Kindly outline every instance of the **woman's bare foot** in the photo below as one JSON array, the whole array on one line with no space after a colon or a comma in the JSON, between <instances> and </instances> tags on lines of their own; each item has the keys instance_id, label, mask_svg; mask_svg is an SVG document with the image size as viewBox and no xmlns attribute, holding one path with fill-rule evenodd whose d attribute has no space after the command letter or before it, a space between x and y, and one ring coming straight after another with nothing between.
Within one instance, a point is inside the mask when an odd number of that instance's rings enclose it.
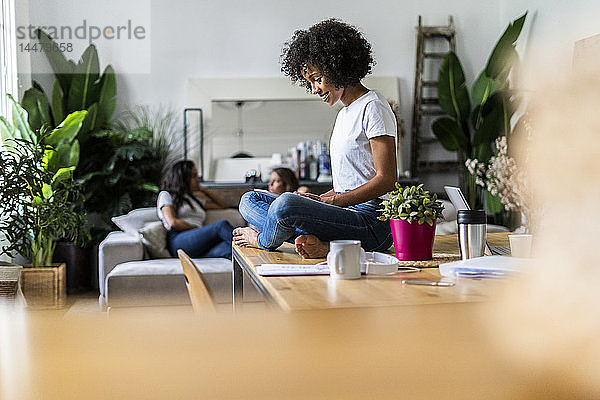
<instances>
[{"instance_id":1,"label":"woman's bare foot","mask_svg":"<svg viewBox=\"0 0 600 400\"><path fill-rule=\"evenodd\" d=\"M250 227L245 227L243 228L238 228L234 229L233 234L233 243L241 247L259 247L257 241L257 237L259 232Z\"/></svg>"},{"instance_id":2,"label":"woman's bare foot","mask_svg":"<svg viewBox=\"0 0 600 400\"><path fill-rule=\"evenodd\" d=\"M295 244L296 252L304 258L322 258L326 257L329 251L329 243L322 241L314 235L309 234L307 235L302 235L298 236L295 240Z\"/></svg>"}]
</instances>

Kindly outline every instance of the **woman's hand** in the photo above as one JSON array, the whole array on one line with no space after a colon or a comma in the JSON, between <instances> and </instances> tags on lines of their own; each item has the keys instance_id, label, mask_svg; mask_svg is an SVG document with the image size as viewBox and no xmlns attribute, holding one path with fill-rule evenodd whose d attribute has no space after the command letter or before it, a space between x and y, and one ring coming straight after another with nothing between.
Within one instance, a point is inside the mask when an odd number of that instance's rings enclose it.
<instances>
[{"instance_id":1,"label":"woman's hand","mask_svg":"<svg viewBox=\"0 0 600 400\"><path fill-rule=\"evenodd\" d=\"M330 193L331 191L322 195L318 195L310 193L296 192L294 192L294 193L311 199L317 201L322 202L326 204L334 205L334 200L336 196L336 194L334 193Z\"/></svg>"},{"instance_id":2,"label":"woman's hand","mask_svg":"<svg viewBox=\"0 0 600 400\"><path fill-rule=\"evenodd\" d=\"M379 136L369 140L373 158L373 164L376 172L374 177L364 184L352 190L342 193L332 193L328 192L321 196L321 201L341 207L346 207L368 201L376 198L392 190L397 179L396 170L395 141L394 137L390 136ZM331 196L328 200L324 199L324 196Z\"/></svg>"},{"instance_id":3,"label":"woman's hand","mask_svg":"<svg viewBox=\"0 0 600 400\"><path fill-rule=\"evenodd\" d=\"M320 196L322 202L328 204L332 205L336 205L335 202L337 194L335 193L334 193L330 195L325 195L325 194Z\"/></svg>"},{"instance_id":4,"label":"woman's hand","mask_svg":"<svg viewBox=\"0 0 600 400\"><path fill-rule=\"evenodd\" d=\"M294 194L300 195L304 197L311 198L309 199L315 200L321 202L321 196L317 195L312 193L302 192L295 191Z\"/></svg>"}]
</instances>

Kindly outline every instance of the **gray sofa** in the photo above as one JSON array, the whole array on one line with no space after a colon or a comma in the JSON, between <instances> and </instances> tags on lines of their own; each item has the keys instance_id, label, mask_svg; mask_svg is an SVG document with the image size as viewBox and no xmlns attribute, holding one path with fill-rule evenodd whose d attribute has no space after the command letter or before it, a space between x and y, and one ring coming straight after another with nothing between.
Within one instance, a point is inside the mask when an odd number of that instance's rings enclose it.
<instances>
[{"instance_id":1,"label":"gray sofa","mask_svg":"<svg viewBox=\"0 0 600 400\"><path fill-rule=\"evenodd\" d=\"M155 208L136 209L125 216L114 218L115 223L123 230L111 232L99 246L99 287L100 291L99 302L102 308L165 305L181 305L190 303L186 287L182 268L177 258L149 259L140 235L138 231L143 227L158 220ZM231 302L232 294L232 282L231 278L232 264L230 260L222 258L193 259L195 263L205 276L216 301L222 303ZM207 224L223 219L228 220L234 227L246 224L235 208L220 210L207 210ZM249 289L253 285L244 285Z\"/></svg>"}]
</instances>

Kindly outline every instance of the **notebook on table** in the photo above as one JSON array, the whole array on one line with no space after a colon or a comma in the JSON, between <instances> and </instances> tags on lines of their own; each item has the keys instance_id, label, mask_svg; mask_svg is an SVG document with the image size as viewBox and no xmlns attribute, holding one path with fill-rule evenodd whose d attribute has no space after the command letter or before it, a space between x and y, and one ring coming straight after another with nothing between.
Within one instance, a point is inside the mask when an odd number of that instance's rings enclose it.
<instances>
[{"instance_id":1,"label":"notebook on table","mask_svg":"<svg viewBox=\"0 0 600 400\"><path fill-rule=\"evenodd\" d=\"M455 207L457 211L462 210L470 210L470 207L467 202L460 188L451 186L443 186L450 200ZM485 255L510 255L510 246L490 246L486 240Z\"/></svg>"},{"instance_id":2,"label":"notebook on table","mask_svg":"<svg viewBox=\"0 0 600 400\"><path fill-rule=\"evenodd\" d=\"M532 260L523 258L507 257L496 255L487 257L479 257L440 264L439 269L441 275L448 277L455 277L479 279L490 278L503 278L507 276L522 272L532 266Z\"/></svg>"}]
</instances>

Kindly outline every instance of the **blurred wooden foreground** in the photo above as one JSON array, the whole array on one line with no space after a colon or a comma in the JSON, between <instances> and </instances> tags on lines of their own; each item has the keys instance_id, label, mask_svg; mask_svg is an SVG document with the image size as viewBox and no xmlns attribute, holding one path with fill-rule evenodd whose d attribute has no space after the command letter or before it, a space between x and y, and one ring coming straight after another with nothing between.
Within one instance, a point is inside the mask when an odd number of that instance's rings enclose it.
<instances>
[{"instance_id":1,"label":"blurred wooden foreground","mask_svg":"<svg viewBox=\"0 0 600 400\"><path fill-rule=\"evenodd\" d=\"M451 399L484 398L488 399L545 398L564 395L569 383L543 375L505 359L493 336L485 328L483 304L437 304L414 307L388 307L365 309L338 309L289 313L275 312L247 312L196 316L188 312L157 312L122 314L109 319L105 316L73 318L59 318L50 313L24 313L6 308L0 310L0 399L231 399L385 399L389 398L426 399L438 398Z\"/></svg>"}]
</instances>

